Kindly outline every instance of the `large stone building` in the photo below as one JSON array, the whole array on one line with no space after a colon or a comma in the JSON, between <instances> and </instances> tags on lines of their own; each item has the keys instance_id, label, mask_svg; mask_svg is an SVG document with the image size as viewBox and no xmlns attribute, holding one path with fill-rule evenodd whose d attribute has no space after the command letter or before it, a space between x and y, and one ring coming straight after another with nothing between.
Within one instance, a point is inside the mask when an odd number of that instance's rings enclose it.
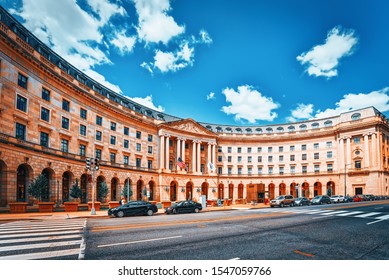
<instances>
[{"instance_id":1,"label":"large stone building","mask_svg":"<svg viewBox=\"0 0 389 280\"><path fill-rule=\"evenodd\" d=\"M328 118L288 124L257 126L234 126L199 123L191 119L183 119L158 112L135 103L129 99L108 89L69 64L45 45L0 7L0 207L7 207L9 202L32 202L26 187L42 172L49 180L51 186L45 199L61 203L69 200L69 189L77 178L83 190L82 203L92 200L92 186L84 163L87 157L100 158L100 169L95 172L95 184L105 181L109 188L108 201L119 200L123 188L128 182L133 192L133 199L146 199L154 201L174 201L189 198L198 199L200 195L206 195L208 200L229 198L235 203L270 198L282 194L312 197L319 194L351 194L368 193L388 195L388 158L389 126L386 118L374 108L370 107ZM187 164L184 168L179 167L178 158Z\"/></svg>"}]
</instances>

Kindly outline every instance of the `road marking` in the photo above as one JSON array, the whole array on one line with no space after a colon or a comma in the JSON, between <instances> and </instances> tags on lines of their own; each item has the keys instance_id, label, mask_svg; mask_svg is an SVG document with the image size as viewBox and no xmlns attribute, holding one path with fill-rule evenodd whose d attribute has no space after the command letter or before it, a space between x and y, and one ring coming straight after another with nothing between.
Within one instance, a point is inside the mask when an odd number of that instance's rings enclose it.
<instances>
[{"instance_id":1,"label":"road marking","mask_svg":"<svg viewBox=\"0 0 389 280\"><path fill-rule=\"evenodd\" d=\"M383 218L382 220L378 220L371 222L367 223L367 225L368 225L380 222L385 221Z\"/></svg>"},{"instance_id":2,"label":"road marking","mask_svg":"<svg viewBox=\"0 0 389 280\"><path fill-rule=\"evenodd\" d=\"M384 220L389 219L389 215L385 215L383 216L375 217L375 219L377 219Z\"/></svg>"},{"instance_id":3,"label":"road marking","mask_svg":"<svg viewBox=\"0 0 389 280\"><path fill-rule=\"evenodd\" d=\"M304 213L307 214L320 214L329 212L333 212L335 210L314 210L312 211Z\"/></svg>"},{"instance_id":4,"label":"road marking","mask_svg":"<svg viewBox=\"0 0 389 280\"><path fill-rule=\"evenodd\" d=\"M76 249L69 249L58 251L54 251L38 253L25 254L4 256L0 257L0 260L25 260L42 259L58 257L76 255L78 255L80 249L78 248Z\"/></svg>"},{"instance_id":5,"label":"road marking","mask_svg":"<svg viewBox=\"0 0 389 280\"><path fill-rule=\"evenodd\" d=\"M80 233L82 232L81 228L80 230L75 230L59 232L43 232L31 234L32 233L16 234L18 235L12 234L4 235L0 235L0 239L13 238L17 237L18 238L22 237L39 236L49 236L61 234L73 234Z\"/></svg>"},{"instance_id":6,"label":"road marking","mask_svg":"<svg viewBox=\"0 0 389 280\"><path fill-rule=\"evenodd\" d=\"M348 212L341 214L336 215L338 216L342 216L342 217L346 216L350 216L351 215L363 213L362 211L351 211L353 212Z\"/></svg>"},{"instance_id":7,"label":"road marking","mask_svg":"<svg viewBox=\"0 0 389 280\"><path fill-rule=\"evenodd\" d=\"M83 236L80 234L71 234L73 235L54 236L47 237L47 236L31 238L25 238L21 239L17 238L4 240L0 240L0 244L19 243L32 242L49 240L52 241L56 240L69 239L81 238ZM12 237L16 237L14 236L9 236Z\"/></svg>"},{"instance_id":8,"label":"road marking","mask_svg":"<svg viewBox=\"0 0 389 280\"><path fill-rule=\"evenodd\" d=\"M143 240L133 241L117 243L110 244L98 245L97 247L101 248L104 247L117 246L131 244L142 243L146 242L150 242L164 240L177 238L181 238L183 236L173 236L169 237L159 238Z\"/></svg>"},{"instance_id":9,"label":"road marking","mask_svg":"<svg viewBox=\"0 0 389 280\"><path fill-rule=\"evenodd\" d=\"M228 260L240 260L240 258L238 257L234 258Z\"/></svg>"},{"instance_id":10,"label":"road marking","mask_svg":"<svg viewBox=\"0 0 389 280\"><path fill-rule=\"evenodd\" d=\"M313 219L318 219L327 218L327 216L321 216L312 218Z\"/></svg>"},{"instance_id":11,"label":"road marking","mask_svg":"<svg viewBox=\"0 0 389 280\"><path fill-rule=\"evenodd\" d=\"M376 209L381 209L385 207L375 207L377 208L373 208Z\"/></svg>"},{"instance_id":12,"label":"road marking","mask_svg":"<svg viewBox=\"0 0 389 280\"><path fill-rule=\"evenodd\" d=\"M328 212L324 213L318 213L321 215L338 215L336 214L347 212L343 210L339 210L341 211Z\"/></svg>"},{"instance_id":13,"label":"road marking","mask_svg":"<svg viewBox=\"0 0 389 280\"><path fill-rule=\"evenodd\" d=\"M5 252L17 250L35 249L44 248L48 248L57 247L68 246L77 245L81 243L81 240L77 240L73 241L67 241L59 242L43 243L31 244L21 245L17 245L4 247L0 247L0 252Z\"/></svg>"},{"instance_id":14,"label":"road marking","mask_svg":"<svg viewBox=\"0 0 389 280\"><path fill-rule=\"evenodd\" d=\"M363 218L372 216L380 214L382 214L382 212L369 212L367 213L355 216L353 217Z\"/></svg>"},{"instance_id":15,"label":"road marking","mask_svg":"<svg viewBox=\"0 0 389 280\"><path fill-rule=\"evenodd\" d=\"M314 255L312 254L303 252L298 250L294 250L293 252L297 254L298 254L308 257L314 257Z\"/></svg>"}]
</instances>

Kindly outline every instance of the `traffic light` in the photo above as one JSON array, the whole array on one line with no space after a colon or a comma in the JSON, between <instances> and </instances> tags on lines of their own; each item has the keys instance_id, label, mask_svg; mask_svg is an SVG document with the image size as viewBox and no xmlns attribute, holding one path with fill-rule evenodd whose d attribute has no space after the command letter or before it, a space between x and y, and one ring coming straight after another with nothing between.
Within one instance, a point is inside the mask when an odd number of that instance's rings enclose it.
<instances>
[{"instance_id":1,"label":"traffic light","mask_svg":"<svg viewBox=\"0 0 389 280\"><path fill-rule=\"evenodd\" d=\"M86 158L86 169L90 170L91 166L91 159L90 158Z\"/></svg>"},{"instance_id":2,"label":"traffic light","mask_svg":"<svg viewBox=\"0 0 389 280\"><path fill-rule=\"evenodd\" d=\"M94 160L95 169L96 171L99 170L99 160L100 159L96 158Z\"/></svg>"}]
</instances>

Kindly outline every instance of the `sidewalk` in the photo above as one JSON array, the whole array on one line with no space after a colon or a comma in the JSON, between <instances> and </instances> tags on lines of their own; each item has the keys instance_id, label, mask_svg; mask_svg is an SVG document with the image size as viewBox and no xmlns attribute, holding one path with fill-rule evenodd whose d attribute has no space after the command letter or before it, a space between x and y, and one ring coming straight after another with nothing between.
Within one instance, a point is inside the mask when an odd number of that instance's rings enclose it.
<instances>
[{"instance_id":1,"label":"sidewalk","mask_svg":"<svg viewBox=\"0 0 389 280\"><path fill-rule=\"evenodd\" d=\"M47 219L66 219L89 218L109 218L107 213L107 209L98 211L92 216L91 211L63 212L65 211L43 212L38 212L16 213L0 213L0 221L21 220ZM269 207L269 205L259 203L255 205L249 204L240 204L228 206L214 207L207 207L200 212L217 211L243 210L246 209L256 209ZM164 209L158 209L158 212L154 214L156 215L164 214Z\"/></svg>"}]
</instances>

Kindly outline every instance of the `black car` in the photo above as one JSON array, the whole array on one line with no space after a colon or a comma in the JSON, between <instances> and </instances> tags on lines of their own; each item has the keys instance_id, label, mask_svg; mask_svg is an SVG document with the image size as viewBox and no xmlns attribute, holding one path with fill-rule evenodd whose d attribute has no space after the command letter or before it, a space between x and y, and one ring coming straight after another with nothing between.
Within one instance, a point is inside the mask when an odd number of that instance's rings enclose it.
<instances>
[{"instance_id":1,"label":"black car","mask_svg":"<svg viewBox=\"0 0 389 280\"><path fill-rule=\"evenodd\" d=\"M295 203L296 206L311 205L311 201L308 198L304 197L299 197L301 198L296 198L294 203Z\"/></svg>"},{"instance_id":2,"label":"black car","mask_svg":"<svg viewBox=\"0 0 389 280\"><path fill-rule=\"evenodd\" d=\"M325 195L321 195L317 196L316 195L313 199L312 197L311 204L331 204L331 201L329 196Z\"/></svg>"},{"instance_id":3,"label":"black car","mask_svg":"<svg viewBox=\"0 0 389 280\"><path fill-rule=\"evenodd\" d=\"M158 211L157 206L149 202L143 201L131 201L127 203L114 208L110 208L108 211L109 216L113 215L117 217L122 217L132 215L144 215L151 216Z\"/></svg>"},{"instance_id":4,"label":"black car","mask_svg":"<svg viewBox=\"0 0 389 280\"><path fill-rule=\"evenodd\" d=\"M165 208L165 213L168 214L173 213L171 214L182 213L186 213L193 212L198 213L201 209L202 211L202 205L199 203L195 202L191 200L188 200L184 201L180 201L176 203L172 204L172 206Z\"/></svg>"}]
</instances>

